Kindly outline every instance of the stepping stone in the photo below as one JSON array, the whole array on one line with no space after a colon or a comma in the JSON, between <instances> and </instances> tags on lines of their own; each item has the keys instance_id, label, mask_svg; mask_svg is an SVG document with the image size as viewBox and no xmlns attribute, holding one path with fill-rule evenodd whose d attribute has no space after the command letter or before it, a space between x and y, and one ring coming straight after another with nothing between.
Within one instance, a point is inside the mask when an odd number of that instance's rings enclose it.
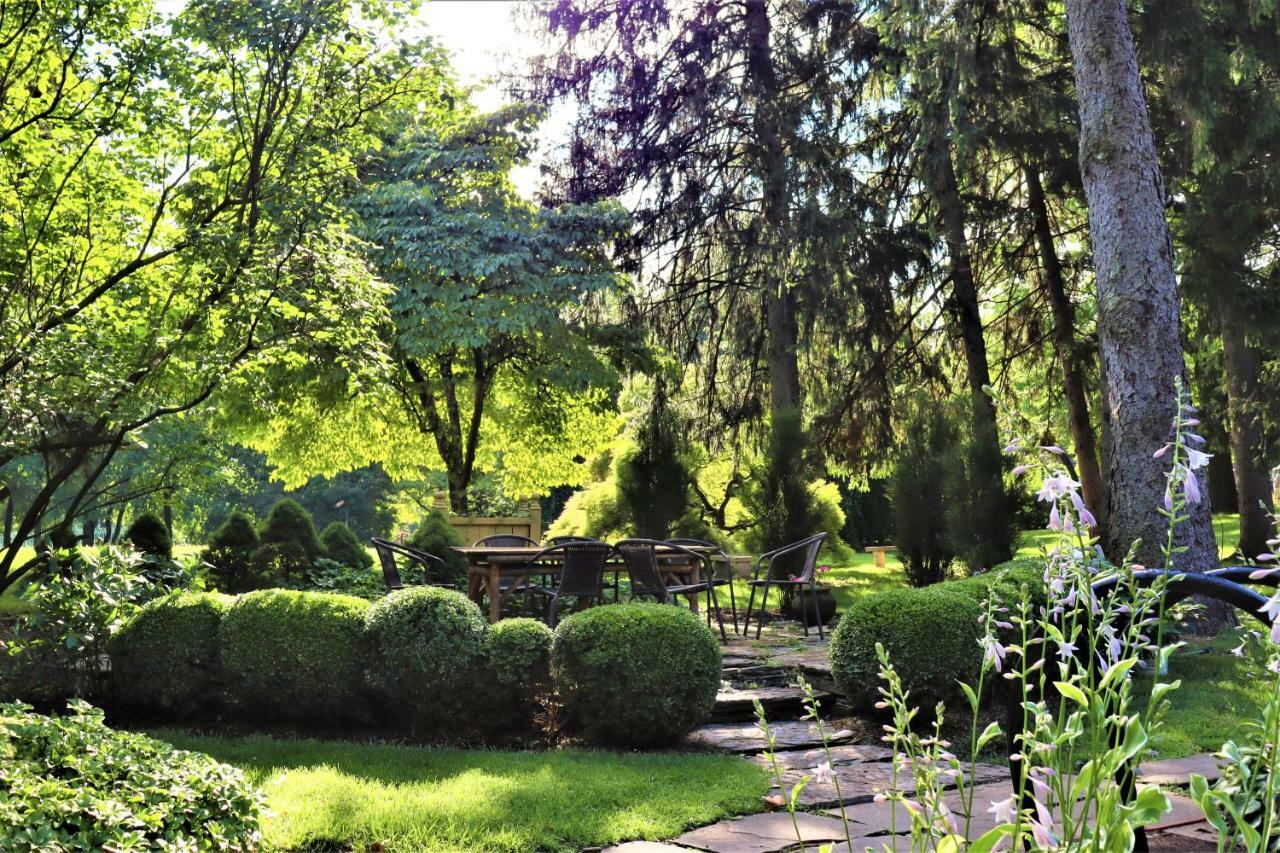
<instances>
[{"instance_id":1,"label":"stepping stone","mask_svg":"<svg viewBox=\"0 0 1280 853\"><path fill-rule=\"evenodd\" d=\"M857 762L875 762L886 761L892 758L893 750L885 746L870 744L836 744L829 747L831 763L835 766ZM780 752L775 758L784 769L798 769L809 768L827 760L826 753L820 746L811 749ZM828 729L829 736L832 731Z\"/></svg>"},{"instance_id":2,"label":"stepping stone","mask_svg":"<svg viewBox=\"0 0 1280 853\"><path fill-rule=\"evenodd\" d=\"M684 834L675 839L676 844L714 853L779 853L793 848L798 842L818 844L845 840L845 830L842 822L833 818L801 812L796 814L794 824L791 816L785 810L722 821ZM796 831L797 824L801 833L798 840Z\"/></svg>"},{"instance_id":3,"label":"stepping stone","mask_svg":"<svg viewBox=\"0 0 1280 853\"><path fill-rule=\"evenodd\" d=\"M632 841L604 848L603 853L689 853L689 848L676 846L671 844L648 841Z\"/></svg>"},{"instance_id":4,"label":"stepping stone","mask_svg":"<svg viewBox=\"0 0 1280 853\"><path fill-rule=\"evenodd\" d=\"M806 808L828 808L838 806L843 798L845 805L871 803L877 792L888 790L893 786L893 770L891 761L854 761L849 763L837 763L833 765L835 780L828 783L809 782L799 796L798 803ZM1008 780L1008 768L979 764L971 783L977 785ZM788 791L806 775L810 775L811 765L801 768L788 768L782 773L783 787ZM909 794L915 790L910 769L898 773L898 788ZM764 765L766 761L764 756L755 756L750 759ZM836 794L836 782L841 790Z\"/></svg>"},{"instance_id":5,"label":"stepping stone","mask_svg":"<svg viewBox=\"0 0 1280 853\"><path fill-rule=\"evenodd\" d=\"M759 688L741 689L731 687L721 690L717 696L713 716L754 716L754 701L759 700L768 714L772 715L783 710L799 710L805 697L803 691L793 686L768 686ZM815 697L820 703L831 698L831 694L823 692L816 692Z\"/></svg>"},{"instance_id":6,"label":"stepping stone","mask_svg":"<svg viewBox=\"0 0 1280 853\"><path fill-rule=\"evenodd\" d=\"M1195 774L1204 776L1209 783L1220 779L1220 771L1215 757L1210 754L1201 754L1183 758L1155 760L1142 763L1138 770L1138 779L1149 784L1176 786L1186 786L1190 784L1190 775Z\"/></svg>"},{"instance_id":7,"label":"stepping stone","mask_svg":"<svg viewBox=\"0 0 1280 853\"><path fill-rule=\"evenodd\" d=\"M755 724L746 723L707 724L694 731L687 739L693 744L735 753L746 754L763 752L767 747L765 736ZM821 746L822 741L815 724L808 721L770 723L770 731L774 736L776 750L808 749ZM853 732L845 729L827 730L828 743L841 744L853 738ZM817 754L823 754L819 748Z\"/></svg>"},{"instance_id":8,"label":"stepping stone","mask_svg":"<svg viewBox=\"0 0 1280 853\"><path fill-rule=\"evenodd\" d=\"M1148 832L1159 831L1165 829L1176 829L1206 822L1203 812L1195 802L1189 798L1181 795L1169 793L1168 796L1172 805L1172 810L1160 818L1157 823L1148 827Z\"/></svg>"},{"instance_id":9,"label":"stepping stone","mask_svg":"<svg viewBox=\"0 0 1280 853\"><path fill-rule=\"evenodd\" d=\"M801 670L807 672L816 672L830 675L831 666L826 645L820 647L797 650L776 656L771 660L774 664Z\"/></svg>"}]
</instances>

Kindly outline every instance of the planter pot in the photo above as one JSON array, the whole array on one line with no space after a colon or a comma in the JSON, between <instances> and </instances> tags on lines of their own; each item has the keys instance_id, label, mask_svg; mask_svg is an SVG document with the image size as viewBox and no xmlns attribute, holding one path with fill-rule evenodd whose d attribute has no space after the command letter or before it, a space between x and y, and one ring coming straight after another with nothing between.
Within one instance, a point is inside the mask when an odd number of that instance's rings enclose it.
<instances>
[{"instance_id":1,"label":"planter pot","mask_svg":"<svg viewBox=\"0 0 1280 853\"><path fill-rule=\"evenodd\" d=\"M816 593L818 618L823 625L830 622L837 612L837 604L831 587L819 586L812 591L806 586L787 591L791 594L785 594L781 611L787 616L811 627L816 626L814 610L814 597Z\"/></svg>"}]
</instances>

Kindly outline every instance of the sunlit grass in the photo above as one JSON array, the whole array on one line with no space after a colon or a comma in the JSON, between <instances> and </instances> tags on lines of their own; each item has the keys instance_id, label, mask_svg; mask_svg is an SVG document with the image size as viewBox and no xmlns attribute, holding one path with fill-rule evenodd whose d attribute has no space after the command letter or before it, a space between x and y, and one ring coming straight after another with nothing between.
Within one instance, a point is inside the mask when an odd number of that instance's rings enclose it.
<instances>
[{"instance_id":1,"label":"sunlit grass","mask_svg":"<svg viewBox=\"0 0 1280 853\"><path fill-rule=\"evenodd\" d=\"M367 849L376 844L390 851L481 851L573 850L627 840L668 838L725 816L756 811L768 785L762 769L737 757L696 754L626 754L581 750L538 752L439 749L332 741L188 735L171 729L153 733L179 747L200 751L243 769L266 794L270 813L263 828L267 850L332 849Z\"/></svg>"},{"instance_id":2,"label":"sunlit grass","mask_svg":"<svg viewBox=\"0 0 1280 853\"><path fill-rule=\"evenodd\" d=\"M1234 513L1214 513L1213 524L1215 539L1218 545L1220 558L1226 558L1236 550L1240 526L1239 515ZM1036 557L1055 544L1060 534L1047 530L1029 530L1022 533L1018 542L1017 555L1021 557Z\"/></svg>"}]
</instances>

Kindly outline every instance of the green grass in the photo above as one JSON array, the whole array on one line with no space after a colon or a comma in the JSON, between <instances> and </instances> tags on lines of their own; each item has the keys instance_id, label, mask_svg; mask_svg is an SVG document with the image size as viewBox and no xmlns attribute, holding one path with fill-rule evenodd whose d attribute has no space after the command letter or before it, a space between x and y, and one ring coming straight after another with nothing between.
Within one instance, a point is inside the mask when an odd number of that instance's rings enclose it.
<instances>
[{"instance_id":1,"label":"green grass","mask_svg":"<svg viewBox=\"0 0 1280 853\"><path fill-rule=\"evenodd\" d=\"M1225 558L1236 550L1240 526L1239 515L1234 513L1214 513L1213 522L1215 539L1218 545L1220 558ZM1048 530L1030 530L1022 533L1018 541L1017 556L1038 557L1043 551L1053 546L1060 535Z\"/></svg>"},{"instance_id":2,"label":"green grass","mask_svg":"<svg viewBox=\"0 0 1280 853\"><path fill-rule=\"evenodd\" d=\"M1152 740L1161 758L1170 758L1217 751L1227 739L1241 740L1247 733L1241 725L1242 721L1259 719L1273 682L1273 676L1265 670L1265 659L1256 653L1245 657L1235 657L1228 651L1239 643L1239 630L1231 629L1212 642L1189 640L1187 649L1174 655L1170 663L1169 678L1182 680L1182 686L1171 694L1171 705L1164 719L1164 725Z\"/></svg>"},{"instance_id":3,"label":"green grass","mask_svg":"<svg viewBox=\"0 0 1280 853\"><path fill-rule=\"evenodd\" d=\"M482 851L572 850L638 838L663 839L729 815L756 811L768 786L763 770L737 757L696 754L624 754L579 750L540 752L438 749L354 742L190 735L170 729L152 733L178 747L200 751L243 769L266 794L270 813L263 828L267 850L364 849L376 843L391 851Z\"/></svg>"}]
</instances>

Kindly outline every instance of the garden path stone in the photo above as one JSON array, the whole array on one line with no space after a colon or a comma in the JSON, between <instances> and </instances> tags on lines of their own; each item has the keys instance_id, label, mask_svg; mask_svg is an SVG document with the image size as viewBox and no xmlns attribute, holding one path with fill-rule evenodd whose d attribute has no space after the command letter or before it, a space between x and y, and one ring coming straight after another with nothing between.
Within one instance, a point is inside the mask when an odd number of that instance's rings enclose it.
<instances>
[{"instance_id":1,"label":"garden path stone","mask_svg":"<svg viewBox=\"0 0 1280 853\"><path fill-rule=\"evenodd\" d=\"M647 841L632 841L605 848L602 853L689 853L689 848L666 843Z\"/></svg>"},{"instance_id":2,"label":"garden path stone","mask_svg":"<svg viewBox=\"0 0 1280 853\"><path fill-rule=\"evenodd\" d=\"M722 718L727 717L754 716L754 701L759 700L771 717L786 711L799 711L805 694L799 688L792 686L766 686L764 687L739 689L735 687L722 688L717 696L713 716ZM831 699L831 694L823 692L815 693L815 698L820 702Z\"/></svg>"},{"instance_id":3,"label":"garden path stone","mask_svg":"<svg viewBox=\"0 0 1280 853\"><path fill-rule=\"evenodd\" d=\"M1173 793L1167 793L1172 805L1172 810L1160 818L1158 822L1148 829L1156 831L1194 825L1205 821L1204 813L1196 803L1188 797Z\"/></svg>"},{"instance_id":4,"label":"garden path stone","mask_svg":"<svg viewBox=\"0 0 1280 853\"><path fill-rule=\"evenodd\" d=\"M796 829L788 812L780 811L727 820L686 833L675 839L673 843L713 853L777 853L788 849L797 843ZM843 822L829 817L807 813L796 813L795 818L800 831L801 841L814 843L842 841L846 838Z\"/></svg>"},{"instance_id":5,"label":"garden path stone","mask_svg":"<svg viewBox=\"0 0 1280 853\"><path fill-rule=\"evenodd\" d=\"M1149 761L1141 764L1138 771L1139 780L1151 784L1181 786L1187 786L1190 782L1190 775L1195 774L1203 776L1210 782L1216 781L1220 776L1217 760L1213 755L1207 753L1176 759L1166 759Z\"/></svg>"},{"instance_id":6,"label":"garden path stone","mask_svg":"<svg viewBox=\"0 0 1280 853\"><path fill-rule=\"evenodd\" d=\"M746 754L763 752L768 746L764 735L755 724L745 723L707 724L694 731L687 739L693 744L734 753ZM815 724L807 721L770 723L770 730L775 738L776 750L808 749L821 746L822 741ZM852 731L845 729L827 730L828 740L833 745L845 743L854 736Z\"/></svg>"}]
</instances>

